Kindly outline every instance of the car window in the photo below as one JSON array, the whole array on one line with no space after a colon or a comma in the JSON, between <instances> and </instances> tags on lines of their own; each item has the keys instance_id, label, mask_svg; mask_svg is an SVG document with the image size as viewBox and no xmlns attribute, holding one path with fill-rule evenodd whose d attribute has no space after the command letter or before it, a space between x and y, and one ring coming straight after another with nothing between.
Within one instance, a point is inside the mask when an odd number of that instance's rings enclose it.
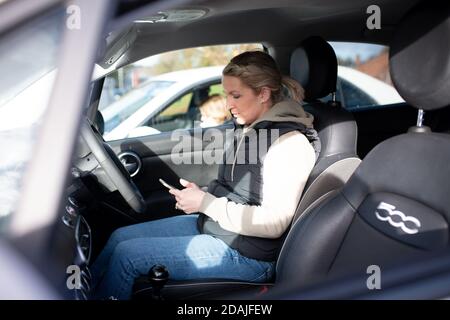
<instances>
[{"instance_id":1,"label":"car window","mask_svg":"<svg viewBox=\"0 0 450 320\"><path fill-rule=\"evenodd\" d=\"M2 36L0 44L0 67L4 76L0 77L0 146L2 153L0 160L0 232L6 228L8 219L16 208L22 186L21 181L31 157L37 134L40 127L40 120L45 112L57 72L56 67L56 57L62 34L64 19L64 10L58 10L30 22L22 27Z\"/></svg>"},{"instance_id":2,"label":"car window","mask_svg":"<svg viewBox=\"0 0 450 320\"><path fill-rule=\"evenodd\" d=\"M103 116L105 124L104 139L108 141L148 135L180 129L189 129L200 126L208 127L221 124L229 118L225 111L226 107L217 96L223 93L221 84L222 70L232 57L242 52L250 50L264 50L261 44L239 44L201 47L185 49L158 54L124 67L118 70L105 78L99 105L99 109ZM149 95L149 88L142 83L159 83ZM200 110L201 104L210 98L215 101L210 105ZM206 114L214 116L202 116L201 110Z\"/></svg>"},{"instance_id":3,"label":"car window","mask_svg":"<svg viewBox=\"0 0 450 320\"><path fill-rule=\"evenodd\" d=\"M116 127L148 102L152 100L155 96L171 86L175 82L171 81L150 81L138 87L137 87L122 95L114 95L114 86L107 90L103 91L99 104L99 109L102 114L104 122L104 132L109 133Z\"/></svg>"},{"instance_id":4,"label":"car window","mask_svg":"<svg viewBox=\"0 0 450 320\"><path fill-rule=\"evenodd\" d=\"M336 96L344 108L350 111L357 111L382 107L381 106L405 102L404 101L393 86L389 71L389 48L385 46L360 43L338 42L329 42L336 54L338 62L338 76L336 92ZM320 100L327 101L333 99L330 95Z\"/></svg>"},{"instance_id":5,"label":"car window","mask_svg":"<svg viewBox=\"0 0 450 320\"><path fill-rule=\"evenodd\" d=\"M189 105L192 99L193 93L194 92L189 92L171 104L160 113L151 120L150 123L157 123L161 118L180 115L185 113L188 111Z\"/></svg>"},{"instance_id":6,"label":"car window","mask_svg":"<svg viewBox=\"0 0 450 320\"><path fill-rule=\"evenodd\" d=\"M377 105L377 103L374 99L361 89L349 82L343 79L339 79L337 85L339 89L337 91L337 95L342 97L342 101L344 101L346 109L352 110L363 107L372 107Z\"/></svg>"},{"instance_id":7,"label":"car window","mask_svg":"<svg viewBox=\"0 0 450 320\"><path fill-rule=\"evenodd\" d=\"M196 127L207 127L220 125L231 118L231 116L226 106L226 102L223 96L223 86L219 83L196 88L184 94L166 107L160 113L155 116L150 118L146 125L162 132L172 131L178 129L190 129Z\"/></svg>"},{"instance_id":8,"label":"car window","mask_svg":"<svg viewBox=\"0 0 450 320\"><path fill-rule=\"evenodd\" d=\"M188 129L193 127L194 118L190 119L188 112L190 103L192 99L193 93L189 92L181 97L164 109L157 115L153 117L148 121L147 126L151 127L161 132L171 131L177 129Z\"/></svg>"}]
</instances>

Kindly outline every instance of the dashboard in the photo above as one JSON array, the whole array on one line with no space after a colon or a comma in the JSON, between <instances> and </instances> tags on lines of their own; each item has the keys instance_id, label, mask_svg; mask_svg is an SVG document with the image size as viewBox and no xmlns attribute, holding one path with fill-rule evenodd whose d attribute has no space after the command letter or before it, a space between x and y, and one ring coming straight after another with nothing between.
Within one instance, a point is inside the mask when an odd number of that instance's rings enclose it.
<instances>
[{"instance_id":1,"label":"dashboard","mask_svg":"<svg viewBox=\"0 0 450 320\"><path fill-rule=\"evenodd\" d=\"M58 225L57 237L52 242L55 247L53 251L58 260L59 272L65 276L59 285L65 293L68 299L85 300L90 299L93 283L90 267L113 230L120 226L129 224L131 217L121 210L121 204L114 202L114 195L106 194L103 187L96 178L89 174L84 175L75 166L72 170L72 179L70 184L66 189L65 202L62 208ZM79 278L75 279L75 274L79 274ZM74 288L74 281L78 285Z\"/></svg>"},{"instance_id":2,"label":"dashboard","mask_svg":"<svg viewBox=\"0 0 450 320\"><path fill-rule=\"evenodd\" d=\"M74 299L79 300L88 300L92 286L92 275L89 269L89 266L92 254L92 232L88 223L83 214L86 209L77 199L74 195L78 187L77 183L73 183L69 188L69 194L67 198L61 218L61 223L63 231L66 235L66 243L61 246L60 253L65 256L64 261L66 268L66 286L68 290L68 295ZM62 253L62 247L66 248L65 254ZM67 250L68 246L74 250Z\"/></svg>"}]
</instances>

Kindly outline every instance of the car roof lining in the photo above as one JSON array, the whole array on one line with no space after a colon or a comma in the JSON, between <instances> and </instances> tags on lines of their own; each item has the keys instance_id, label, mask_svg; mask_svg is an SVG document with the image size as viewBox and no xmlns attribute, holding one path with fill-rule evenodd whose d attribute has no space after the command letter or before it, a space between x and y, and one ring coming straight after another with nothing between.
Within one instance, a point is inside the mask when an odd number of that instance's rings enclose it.
<instances>
[{"instance_id":1,"label":"car roof lining","mask_svg":"<svg viewBox=\"0 0 450 320\"><path fill-rule=\"evenodd\" d=\"M381 44L388 44L392 36L395 27L401 18L418 0L411 1L405 0L381 0L376 3L381 8L381 30L367 30L366 25L366 20L369 15L365 10L374 2L370 0L343 0L338 2L334 0L229 0L225 1L211 0L202 1L187 1L180 5L173 7L181 9L203 9L208 13L200 19L187 22L150 23L134 24L137 31L137 37L121 57L116 66L117 68L159 53L185 48L211 45L245 43L261 43L268 48L284 48L289 51L294 48L305 38L312 35L318 35L329 41L363 42ZM118 28L126 30L134 20L151 15L149 11L143 6L119 16L110 26L110 31ZM111 43L107 49L117 44Z\"/></svg>"}]
</instances>

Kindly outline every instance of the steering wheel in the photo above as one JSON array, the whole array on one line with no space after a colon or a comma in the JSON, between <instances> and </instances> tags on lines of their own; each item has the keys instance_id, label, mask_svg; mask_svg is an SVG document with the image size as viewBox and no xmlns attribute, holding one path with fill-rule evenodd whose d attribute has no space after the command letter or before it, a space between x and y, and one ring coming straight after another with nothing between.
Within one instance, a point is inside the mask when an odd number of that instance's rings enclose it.
<instances>
[{"instance_id":1,"label":"steering wheel","mask_svg":"<svg viewBox=\"0 0 450 320\"><path fill-rule=\"evenodd\" d=\"M129 173L122 164L117 156L108 144L104 142L102 138L95 133L88 121L84 121L81 130L81 135L87 146L116 188L131 208L138 213L144 213L146 209L146 204L139 190L131 178Z\"/></svg>"}]
</instances>

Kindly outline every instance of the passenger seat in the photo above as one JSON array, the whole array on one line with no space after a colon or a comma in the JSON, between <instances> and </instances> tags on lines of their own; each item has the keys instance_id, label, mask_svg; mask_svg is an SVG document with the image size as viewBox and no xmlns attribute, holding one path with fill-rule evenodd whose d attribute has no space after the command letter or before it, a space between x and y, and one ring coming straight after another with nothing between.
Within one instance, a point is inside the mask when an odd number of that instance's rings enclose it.
<instances>
[{"instance_id":1,"label":"passenger seat","mask_svg":"<svg viewBox=\"0 0 450 320\"><path fill-rule=\"evenodd\" d=\"M317 131L321 142L321 151L307 183L293 219L293 223L309 208L313 208L332 195L344 185L361 162L357 155L357 125L351 113L343 109L338 101L334 99L336 90L337 74L337 60L333 49L325 40L317 36L307 38L302 42L299 48L295 49L291 56L290 67L291 77L301 83L305 90L305 110L314 115L314 127ZM333 100L325 103L318 100L330 94L334 95Z\"/></svg>"}]
</instances>

